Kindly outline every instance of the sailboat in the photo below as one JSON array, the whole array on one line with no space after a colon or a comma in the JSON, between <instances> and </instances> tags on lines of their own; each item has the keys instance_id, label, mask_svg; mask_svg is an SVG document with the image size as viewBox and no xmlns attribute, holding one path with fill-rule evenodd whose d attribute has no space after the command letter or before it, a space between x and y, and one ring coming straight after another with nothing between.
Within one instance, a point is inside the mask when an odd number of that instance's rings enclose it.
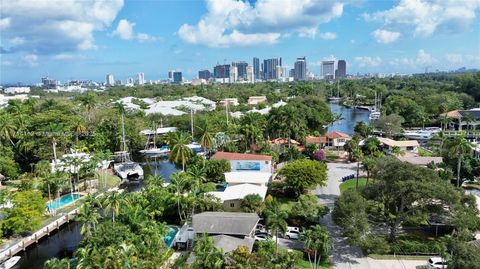
<instances>
[{"instance_id":1,"label":"sailboat","mask_svg":"<svg viewBox=\"0 0 480 269\"><path fill-rule=\"evenodd\" d=\"M376 120L380 118L381 114L380 110L381 102L381 97L379 97L377 96L377 92L375 92L375 102L374 107L373 107L369 116L369 119L372 120Z\"/></svg>"},{"instance_id":2,"label":"sailboat","mask_svg":"<svg viewBox=\"0 0 480 269\"><path fill-rule=\"evenodd\" d=\"M333 90L332 92L332 96L328 98L328 102L335 103L339 103L341 100L339 87L339 83L337 80L337 96L333 96Z\"/></svg>"},{"instance_id":3,"label":"sailboat","mask_svg":"<svg viewBox=\"0 0 480 269\"><path fill-rule=\"evenodd\" d=\"M116 162L114 163L113 168L114 172L121 178L122 182L134 183L138 182L144 178L144 172L142 167L138 163L131 160L130 157L129 152L127 151L125 135L124 116L122 113L122 151L115 152L114 158Z\"/></svg>"},{"instance_id":4,"label":"sailboat","mask_svg":"<svg viewBox=\"0 0 480 269\"><path fill-rule=\"evenodd\" d=\"M156 145L156 136L158 131L155 127L153 132L147 134L148 136L148 140L145 149L139 151L144 155L150 157L162 156L170 152L168 144L159 148ZM159 129L163 129L163 124L161 124L161 128Z\"/></svg>"},{"instance_id":5,"label":"sailboat","mask_svg":"<svg viewBox=\"0 0 480 269\"><path fill-rule=\"evenodd\" d=\"M9 269L16 265L21 258L20 256L14 256L5 261L4 263L0 264L0 269Z\"/></svg>"}]
</instances>

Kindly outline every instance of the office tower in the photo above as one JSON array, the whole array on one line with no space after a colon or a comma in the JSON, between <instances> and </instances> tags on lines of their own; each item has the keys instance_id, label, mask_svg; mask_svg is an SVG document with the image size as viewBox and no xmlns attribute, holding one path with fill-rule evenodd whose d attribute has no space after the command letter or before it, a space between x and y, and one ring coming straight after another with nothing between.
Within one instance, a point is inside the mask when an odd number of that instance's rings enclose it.
<instances>
[{"instance_id":1,"label":"office tower","mask_svg":"<svg viewBox=\"0 0 480 269\"><path fill-rule=\"evenodd\" d=\"M114 86L115 84L115 82L113 74L107 74L106 77L106 85L109 86ZM43 82L43 79L42 80Z\"/></svg>"},{"instance_id":2,"label":"office tower","mask_svg":"<svg viewBox=\"0 0 480 269\"><path fill-rule=\"evenodd\" d=\"M133 78L128 78L127 80L127 84L133 84L134 82Z\"/></svg>"},{"instance_id":3,"label":"office tower","mask_svg":"<svg viewBox=\"0 0 480 269\"><path fill-rule=\"evenodd\" d=\"M278 65L275 69L275 79L280 79L284 77L284 68L283 70L282 66Z\"/></svg>"},{"instance_id":4,"label":"office tower","mask_svg":"<svg viewBox=\"0 0 480 269\"><path fill-rule=\"evenodd\" d=\"M248 63L247 63L243 61L239 62L236 62L232 63L232 66L236 66L237 70L237 74L238 80L246 80L247 78L247 69Z\"/></svg>"},{"instance_id":5,"label":"office tower","mask_svg":"<svg viewBox=\"0 0 480 269\"><path fill-rule=\"evenodd\" d=\"M264 79L267 80L277 79L277 66L282 66L282 62L281 58L271 58L273 59L268 59L264 60L263 67L263 69Z\"/></svg>"},{"instance_id":6,"label":"office tower","mask_svg":"<svg viewBox=\"0 0 480 269\"><path fill-rule=\"evenodd\" d=\"M322 61L322 68L321 73L324 79L328 80L335 79L335 61Z\"/></svg>"},{"instance_id":7,"label":"office tower","mask_svg":"<svg viewBox=\"0 0 480 269\"><path fill-rule=\"evenodd\" d=\"M230 73L229 82L231 83L233 83L237 82L239 78L238 77L238 70L237 66L232 65L230 68Z\"/></svg>"},{"instance_id":8,"label":"office tower","mask_svg":"<svg viewBox=\"0 0 480 269\"><path fill-rule=\"evenodd\" d=\"M295 76L295 69L293 68L289 70L289 76L290 78L294 78Z\"/></svg>"},{"instance_id":9,"label":"office tower","mask_svg":"<svg viewBox=\"0 0 480 269\"><path fill-rule=\"evenodd\" d=\"M306 57L299 57L294 64L294 80L298 81L302 81L306 80L307 76L306 75L307 71L306 66Z\"/></svg>"},{"instance_id":10,"label":"office tower","mask_svg":"<svg viewBox=\"0 0 480 269\"><path fill-rule=\"evenodd\" d=\"M254 57L253 60L253 69L254 79L260 79L260 69L259 58Z\"/></svg>"},{"instance_id":11,"label":"office tower","mask_svg":"<svg viewBox=\"0 0 480 269\"><path fill-rule=\"evenodd\" d=\"M137 74L137 79L138 85L144 85L145 83L144 73L142 72L141 72Z\"/></svg>"},{"instance_id":12,"label":"office tower","mask_svg":"<svg viewBox=\"0 0 480 269\"><path fill-rule=\"evenodd\" d=\"M217 79L225 79L230 78L230 65L216 65L214 68L214 78Z\"/></svg>"},{"instance_id":13,"label":"office tower","mask_svg":"<svg viewBox=\"0 0 480 269\"><path fill-rule=\"evenodd\" d=\"M168 81L172 82L173 80L173 74L175 71L174 70L170 70L168 73Z\"/></svg>"},{"instance_id":14,"label":"office tower","mask_svg":"<svg viewBox=\"0 0 480 269\"><path fill-rule=\"evenodd\" d=\"M180 72L174 71L173 73L172 71L173 83L178 84L180 84L182 81L183 80L182 76L182 72Z\"/></svg>"},{"instance_id":15,"label":"office tower","mask_svg":"<svg viewBox=\"0 0 480 269\"><path fill-rule=\"evenodd\" d=\"M337 74L336 74L338 78L345 78L346 76L346 61L344 60L339 60L337 63L337 70L338 70Z\"/></svg>"},{"instance_id":16,"label":"office tower","mask_svg":"<svg viewBox=\"0 0 480 269\"><path fill-rule=\"evenodd\" d=\"M202 70L198 72L198 75L199 79L205 79L207 82L211 77L211 72L208 70Z\"/></svg>"},{"instance_id":17,"label":"office tower","mask_svg":"<svg viewBox=\"0 0 480 269\"><path fill-rule=\"evenodd\" d=\"M254 83L256 78L255 79L254 71L254 67L250 66L247 66L247 71L246 69L247 75L247 81L250 83Z\"/></svg>"}]
</instances>

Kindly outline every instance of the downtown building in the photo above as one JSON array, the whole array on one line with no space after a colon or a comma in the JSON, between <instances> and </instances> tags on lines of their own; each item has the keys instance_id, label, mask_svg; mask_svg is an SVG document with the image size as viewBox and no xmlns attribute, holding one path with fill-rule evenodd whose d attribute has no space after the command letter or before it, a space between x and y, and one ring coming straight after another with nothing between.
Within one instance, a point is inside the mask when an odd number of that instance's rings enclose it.
<instances>
[{"instance_id":1,"label":"downtown building","mask_svg":"<svg viewBox=\"0 0 480 269\"><path fill-rule=\"evenodd\" d=\"M306 57L299 57L294 64L293 74L291 74L289 75L293 75L294 80L297 81L303 81L307 80L307 72L306 61Z\"/></svg>"},{"instance_id":2,"label":"downtown building","mask_svg":"<svg viewBox=\"0 0 480 269\"><path fill-rule=\"evenodd\" d=\"M335 78L338 79L346 78L346 61L344 60L339 60L337 63L337 68L335 72Z\"/></svg>"},{"instance_id":3,"label":"downtown building","mask_svg":"<svg viewBox=\"0 0 480 269\"><path fill-rule=\"evenodd\" d=\"M267 81L270 80L276 80L280 78L281 77L278 77L279 74L283 74L282 63L282 57L278 58L265 59L263 63L263 79Z\"/></svg>"},{"instance_id":4,"label":"downtown building","mask_svg":"<svg viewBox=\"0 0 480 269\"><path fill-rule=\"evenodd\" d=\"M107 74L106 77L105 85L108 86L115 86L115 82L113 74ZM42 81L43 83L43 78Z\"/></svg>"},{"instance_id":5,"label":"downtown building","mask_svg":"<svg viewBox=\"0 0 480 269\"><path fill-rule=\"evenodd\" d=\"M236 67L237 71L237 80L241 81L242 80L247 80L247 69L248 63L247 63L243 61L239 62L234 62L232 63L232 67Z\"/></svg>"},{"instance_id":6,"label":"downtown building","mask_svg":"<svg viewBox=\"0 0 480 269\"><path fill-rule=\"evenodd\" d=\"M200 79L204 79L205 81L209 81L212 76L211 72L208 70L202 70L198 72L198 78Z\"/></svg>"},{"instance_id":7,"label":"downtown building","mask_svg":"<svg viewBox=\"0 0 480 269\"><path fill-rule=\"evenodd\" d=\"M137 74L137 84L140 85L144 85L145 83L145 79L144 74L145 73L141 72Z\"/></svg>"},{"instance_id":8,"label":"downtown building","mask_svg":"<svg viewBox=\"0 0 480 269\"><path fill-rule=\"evenodd\" d=\"M321 76L326 80L331 80L335 79L335 61L322 61L321 70Z\"/></svg>"},{"instance_id":9,"label":"downtown building","mask_svg":"<svg viewBox=\"0 0 480 269\"><path fill-rule=\"evenodd\" d=\"M253 72L254 80L258 80L261 79L260 73L261 75L260 68L260 63L259 58L254 57L253 60Z\"/></svg>"},{"instance_id":10,"label":"downtown building","mask_svg":"<svg viewBox=\"0 0 480 269\"><path fill-rule=\"evenodd\" d=\"M216 81L226 83L230 78L230 65L226 64L222 65L216 65L214 68L214 72L213 76Z\"/></svg>"}]
</instances>

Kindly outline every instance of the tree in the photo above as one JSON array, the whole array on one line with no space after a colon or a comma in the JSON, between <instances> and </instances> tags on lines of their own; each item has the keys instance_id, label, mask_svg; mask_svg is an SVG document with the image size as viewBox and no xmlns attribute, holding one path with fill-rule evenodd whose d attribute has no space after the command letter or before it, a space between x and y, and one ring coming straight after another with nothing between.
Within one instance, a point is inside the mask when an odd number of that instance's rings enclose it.
<instances>
[{"instance_id":1,"label":"tree","mask_svg":"<svg viewBox=\"0 0 480 269\"><path fill-rule=\"evenodd\" d=\"M278 242L279 232L285 233L287 229L287 224L286 220L288 216L287 212L286 212L280 208L280 204L276 201L274 201L267 207L266 212L266 223L267 227L269 227L272 232L273 233L271 234L276 236L276 250L275 252L277 255L278 251Z\"/></svg>"},{"instance_id":2,"label":"tree","mask_svg":"<svg viewBox=\"0 0 480 269\"><path fill-rule=\"evenodd\" d=\"M21 191L14 194L12 201L13 206L5 210L6 216L3 222L2 228L6 234L11 234L26 231L33 231L41 224L42 218L45 211L45 200L39 191Z\"/></svg>"},{"instance_id":3,"label":"tree","mask_svg":"<svg viewBox=\"0 0 480 269\"><path fill-rule=\"evenodd\" d=\"M171 134L168 138L168 142L170 146L170 157L169 157L171 161L178 165L181 164L182 166L182 171L185 171L185 165L188 161L191 156L193 156L193 150L187 146L191 141L191 137L185 133L179 132L171 133Z\"/></svg>"},{"instance_id":4,"label":"tree","mask_svg":"<svg viewBox=\"0 0 480 269\"><path fill-rule=\"evenodd\" d=\"M257 194L250 194L245 196L241 202L241 207L242 211L251 213L255 213L259 214L263 211L264 207L263 199Z\"/></svg>"},{"instance_id":5,"label":"tree","mask_svg":"<svg viewBox=\"0 0 480 269\"><path fill-rule=\"evenodd\" d=\"M54 258L46 261L44 265L46 269L68 269L73 268L68 258L61 259L55 258Z\"/></svg>"},{"instance_id":6,"label":"tree","mask_svg":"<svg viewBox=\"0 0 480 269\"><path fill-rule=\"evenodd\" d=\"M206 177L208 181L213 182L220 182L224 181L224 173L229 172L231 171L231 167L229 162L226 160L209 160L205 162L205 167Z\"/></svg>"},{"instance_id":7,"label":"tree","mask_svg":"<svg viewBox=\"0 0 480 269\"><path fill-rule=\"evenodd\" d=\"M300 195L297 201L293 206L290 214L295 217L300 217L303 221L312 223L314 222L318 222L319 218L329 212L326 206L319 204L316 195L307 194L305 195Z\"/></svg>"},{"instance_id":8,"label":"tree","mask_svg":"<svg viewBox=\"0 0 480 269\"><path fill-rule=\"evenodd\" d=\"M95 93L91 92L89 92L86 94L81 96L80 101L81 105L85 107L87 109L88 121L89 122L91 122L91 110L96 106L97 102Z\"/></svg>"},{"instance_id":9,"label":"tree","mask_svg":"<svg viewBox=\"0 0 480 269\"><path fill-rule=\"evenodd\" d=\"M92 229L95 230L96 228L96 224L98 224L98 220L100 217L100 215L95 207L90 203L84 203L84 205L80 208L80 212L79 213L76 217L77 220L83 223L81 227L81 234L86 238L90 238L92 235Z\"/></svg>"},{"instance_id":10,"label":"tree","mask_svg":"<svg viewBox=\"0 0 480 269\"><path fill-rule=\"evenodd\" d=\"M191 265L191 269L221 269L224 264L222 251L215 247L213 239L206 235L200 236L202 237L197 237L193 253L195 254L195 261Z\"/></svg>"},{"instance_id":11,"label":"tree","mask_svg":"<svg viewBox=\"0 0 480 269\"><path fill-rule=\"evenodd\" d=\"M374 157L366 156L365 156L362 161L362 168L367 174L366 181L366 185L368 185L369 177L370 179L370 174L376 163L376 159Z\"/></svg>"},{"instance_id":12,"label":"tree","mask_svg":"<svg viewBox=\"0 0 480 269\"><path fill-rule=\"evenodd\" d=\"M328 257L329 250L333 249L333 243L330 236L329 232L323 227L317 224L310 229L306 230L300 235L300 239L305 243L304 247L308 255L309 261L313 269L317 269L322 257ZM313 260L312 257L312 251L313 253Z\"/></svg>"},{"instance_id":13,"label":"tree","mask_svg":"<svg viewBox=\"0 0 480 269\"><path fill-rule=\"evenodd\" d=\"M356 182L356 190L358 190L359 177L360 167L360 163L363 157L364 157L363 153L361 149L357 147L353 151L353 158L357 161L357 165Z\"/></svg>"},{"instance_id":14,"label":"tree","mask_svg":"<svg viewBox=\"0 0 480 269\"><path fill-rule=\"evenodd\" d=\"M365 138L369 136L371 132L371 127L362 121L358 121L354 128L354 132L358 134L362 137Z\"/></svg>"},{"instance_id":15,"label":"tree","mask_svg":"<svg viewBox=\"0 0 480 269\"><path fill-rule=\"evenodd\" d=\"M458 137L454 137L450 142L449 140L448 146L449 152L457 157L457 187L461 186L460 185L461 175L460 175L463 156L471 152L472 151L472 147L470 142L463 137L461 136L456 136Z\"/></svg>"},{"instance_id":16,"label":"tree","mask_svg":"<svg viewBox=\"0 0 480 269\"><path fill-rule=\"evenodd\" d=\"M452 251L453 255L451 261L448 265L448 268L456 269L471 268L479 268L480 262L480 251L478 251L478 247L472 244L461 242L454 242L453 244Z\"/></svg>"},{"instance_id":17,"label":"tree","mask_svg":"<svg viewBox=\"0 0 480 269\"><path fill-rule=\"evenodd\" d=\"M108 193L108 194L103 201L103 206L106 212L111 212L112 216L112 221L115 222L115 216L119 214L121 206L125 203L125 204L128 203L124 196L122 194L113 191L113 192Z\"/></svg>"},{"instance_id":18,"label":"tree","mask_svg":"<svg viewBox=\"0 0 480 269\"><path fill-rule=\"evenodd\" d=\"M366 199L362 197L360 193L352 189L348 189L343 192L338 199L335 200L334 207L332 213L332 218L338 226L339 225L343 230L343 235L347 237L354 243L358 243L367 234L369 227L368 219L366 211L367 205Z\"/></svg>"},{"instance_id":19,"label":"tree","mask_svg":"<svg viewBox=\"0 0 480 269\"><path fill-rule=\"evenodd\" d=\"M201 132L200 139L199 137L199 142L202 146L203 150L207 151L211 149L213 145L213 136L209 129L209 127L207 122L203 128L199 128Z\"/></svg>"},{"instance_id":20,"label":"tree","mask_svg":"<svg viewBox=\"0 0 480 269\"><path fill-rule=\"evenodd\" d=\"M286 186L292 189L297 196L304 193L306 189L313 187L317 185L324 186L327 179L327 168L325 164L320 162L306 159L301 159L287 164L279 171L279 175L284 176Z\"/></svg>"},{"instance_id":21,"label":"tree","mask_svg":"<svg viewBox=\"0 0 480 269\"><path fill-rule=\"evenodd\" d=\"M374 127L378 128L384 132L387 137L392 137L393 135L402 131L402 125L404 121L403 117L400 116L396 114L391 114L386 116L382 116L377 120L373 122Z\"/></svg>"},{"instance_id":22,"label":"tree","mask_svg":"<svg viewBox=\"0 0 480 269\"><path fill-rule=\"evenodd\" d=\"M180 220L183 220L182 208L181 204L181 200L183 196L184 189L188 182L188 178L184 172L179 172L172 174L170 177L170 185L175 189L175 193L177 202L177 209Z\"/></svg>"}]
</instances>

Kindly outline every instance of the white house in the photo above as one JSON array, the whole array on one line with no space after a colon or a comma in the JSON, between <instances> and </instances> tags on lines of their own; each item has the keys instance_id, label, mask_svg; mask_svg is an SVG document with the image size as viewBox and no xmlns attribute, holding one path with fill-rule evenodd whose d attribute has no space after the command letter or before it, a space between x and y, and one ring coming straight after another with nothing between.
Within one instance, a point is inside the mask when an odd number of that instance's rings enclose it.
<instances>
[{"instance_id":1,"label":"white house","mask_svg":"<svg viewBox=\"0 0 480 269\"><path fill-rule=\"evenodd\" d=\"M267 186L265 185L261 186L256 184L251 184L245 183L247 184L238 184L227 187L224 191L220 191L210 192L208 193L210 194L220 199L220 200L224 205L224 210L229 211L236 211L240 209L242 200L248 195L254 194L258 195L263 199L265 198L267 191Z\"/></svg>"},{"instance_id":2,"label":"white house","mask_svg":"<svg viewBox=\"0 0 480 269\"><path fill-rule=\"evenodd\" d=\"M225 176L225 180L228 184L228 186L231 186L241 184L252 184L260 186L267 186L271 179L272 175L271 173L263 172L259 172L243 171L241 172L228 172L224 174Z\"/></svg>"},{"instance_id":3,"label":"white house","mask_svg":"<svg viewBox=\"0 0 480 269\"><path fill-rule=\"evenodd\" d=\"M273 173L273 169L272 156L253 154L232 153L228 152L217 152L210 158L213 160L219 160L223 159L229 161L231 166L231 172L250 171Z\"/></svg>"},{"instance_id":4,"label":"white house","mask_svg":"<svg viewBox=\"0 0 480 269\"><path fill-rule=\"evenodd\" d=\"M419 146L419 144L417 140L396 141L397 140L388 139L390 138L377 137L382 147L385 152L390 153L393 149L395 147L399 148L401 152L402 151L411 151L415 152Z\"/></svg>"},{"instance_id":5,"label":"white house","mask_svg":"<svg viewBox=\"0 0 480 269\"><path fill-rule=\"evenodd\" d=\"M266 96L250 96L248 100L248 104L251 105L257 105L257 104L266 102L267 100Z\"/></svg>"},{"instance_id":6,"label":"white house","mask_svg":"<svg viewBox=\"0 0 480 269\"><path fill-rule=\"evenodd\" d=\"M30 93L30 87L8 87L3 90L5 92L3 93L9 94L26 93Z\"/></svg>"}]
</instances>

